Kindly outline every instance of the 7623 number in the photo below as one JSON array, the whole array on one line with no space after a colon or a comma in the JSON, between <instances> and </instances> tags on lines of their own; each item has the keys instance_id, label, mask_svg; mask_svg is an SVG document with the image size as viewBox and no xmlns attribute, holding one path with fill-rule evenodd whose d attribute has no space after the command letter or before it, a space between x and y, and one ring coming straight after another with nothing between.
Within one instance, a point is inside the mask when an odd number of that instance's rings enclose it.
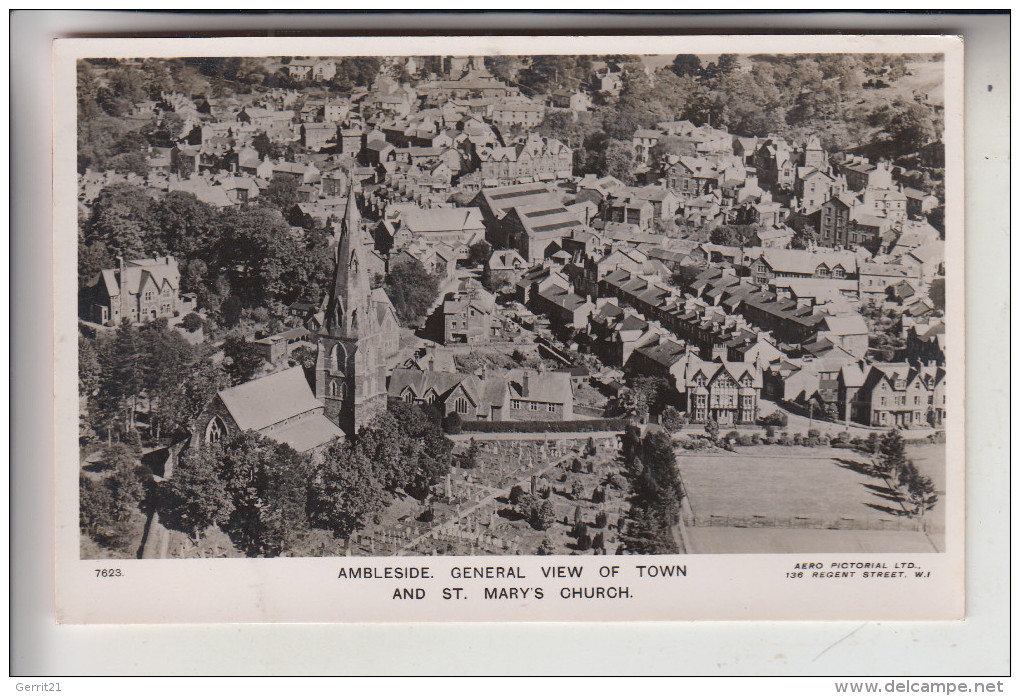
<instances>
[{"instance_id":1,"label":"7623 number","mask_svg":"<svg viewBox=\"0 0 1020 696\"><path fill-rule=\"evenodd\" d=\"M118 577L122 576L122 570L119 568L114 568L112 569L95 569L96 577L108 578L111 577Z\"/></svg>"}]
</instances>

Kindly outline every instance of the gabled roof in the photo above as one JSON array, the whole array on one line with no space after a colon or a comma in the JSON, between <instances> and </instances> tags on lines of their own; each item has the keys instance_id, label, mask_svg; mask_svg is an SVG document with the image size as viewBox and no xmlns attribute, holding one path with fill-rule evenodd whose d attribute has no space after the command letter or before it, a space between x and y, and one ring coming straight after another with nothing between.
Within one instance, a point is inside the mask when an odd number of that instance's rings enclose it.
<instances>
[{"instance_id":1,"label":"gabled roof","mask_svg":"<svg viewBox=\"0 0 1020 696\"><path fill-rule=\"evenodd\" d=\"M260 430L309 411L322 408L322 404L316 400L308 384L301 367L294 367L233 387L219 391L218 395L234 420L242 430Z\"/></svg>"}]
</instances>

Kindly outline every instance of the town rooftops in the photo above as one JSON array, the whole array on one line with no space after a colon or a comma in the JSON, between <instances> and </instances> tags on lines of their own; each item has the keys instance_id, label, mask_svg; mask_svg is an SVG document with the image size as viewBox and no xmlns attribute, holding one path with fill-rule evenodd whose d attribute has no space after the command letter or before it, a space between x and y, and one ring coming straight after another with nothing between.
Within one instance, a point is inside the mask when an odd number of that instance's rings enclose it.
<instances>
[{"instance_id":1,"label":"town rooftops","mask_svg":"<svg viewBox=\"0 0 1020 696\"><path fill-rule=\"evenodd\" d=\"M481 212L477 207L463 208L446 208L423 209L415 208L404 212L400 217L403 226L413 233L422 233L473 230L484 229Z\"/></svg>"}]
</instances>

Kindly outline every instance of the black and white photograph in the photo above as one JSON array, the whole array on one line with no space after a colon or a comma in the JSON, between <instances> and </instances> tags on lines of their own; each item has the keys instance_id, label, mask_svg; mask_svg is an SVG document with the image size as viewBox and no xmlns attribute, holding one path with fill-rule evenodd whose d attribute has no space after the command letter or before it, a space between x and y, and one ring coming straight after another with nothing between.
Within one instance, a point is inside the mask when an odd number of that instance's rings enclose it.
<instances>
[{"instance_id":1,"label":"black and white photograph","mask_svg":"<svg viewBox=\"0 0 1020 696\"><path fill-rule=\"evenodd\" d=\"M946 458L947 380L946 311L946 244L963 233L947 222L943 52L506 55L103 57L77 59L77 330L80 559L193 559L390 556L569 556L815 553L937 553L946 551Z\"/></svg>"}]
</instances>

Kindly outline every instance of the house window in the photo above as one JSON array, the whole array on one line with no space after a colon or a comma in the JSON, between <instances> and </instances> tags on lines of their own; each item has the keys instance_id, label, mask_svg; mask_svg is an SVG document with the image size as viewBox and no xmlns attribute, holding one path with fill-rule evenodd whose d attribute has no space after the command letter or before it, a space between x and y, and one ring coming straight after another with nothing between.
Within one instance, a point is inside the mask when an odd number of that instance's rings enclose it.
<instances>
[{"instance_id":1,"label":"house window","mask_svg":"<svg viewBox=\"0 0 1020 696\"><path fill-rule=\"evenodd\" d=\"M455 408L456 412L460 414L464 414L468 413L468 401L463 397L458 397L455 402Z\"/></svg>"},{"instance_id":2,"label":"house window","mask_svg":"<svg viewBox=\"0 0 1020 696\"><path fill-rule=\"evenodd\" d=\"M555 404L548 404L547 407L548 412L553 413L557 410Z\"/></svg>"},{"instance_id":3,"label":"house window","mask_svg":"<svg viewBox=\"0 0 1020 696\"><path fill-rule=\"evenodd\" d=\"M539 410L539 404L536 402L530 402L530 410L535 411Z\"/></svg>"},{"instance_id":4,"label":"house window","mask_svg":"<svg viewBox=\"0 0 1020 696\"><path fill-rule=\"evenodd\" d=\"M919 396L915 396L914 399L914 405L920 405L920 398Z\"/></svg>"},{"instance_id":5,"label":"house window","mask_svg":"<svg viewBox=\"0 0 1020 696\"><path fill-rule=\"evenodd\" d=\"M410 404L414 402L414 394L409 389L404 391L403 398L403 402Z\"/></svg>"},{"instance_id":6,"label":"house window","mask_svg":"<svg viewBox=\"0 0 1020 696\"><path fill-rule=\"evenodd\" d=\"M153 299L153 292L149 291L144 294L145 301L149 301Z\"/></svg>"},{"instance_id":7,"label":"house window","mask_svg":"<svg viewBox=\"0 0 1020 696\"><path fill-rule=\"evenodd\" d=\"M880 404L881 406L885 406L886 404L886 397L882 396L884 397L880 397Z\"/></svg>"}]
</instances>

